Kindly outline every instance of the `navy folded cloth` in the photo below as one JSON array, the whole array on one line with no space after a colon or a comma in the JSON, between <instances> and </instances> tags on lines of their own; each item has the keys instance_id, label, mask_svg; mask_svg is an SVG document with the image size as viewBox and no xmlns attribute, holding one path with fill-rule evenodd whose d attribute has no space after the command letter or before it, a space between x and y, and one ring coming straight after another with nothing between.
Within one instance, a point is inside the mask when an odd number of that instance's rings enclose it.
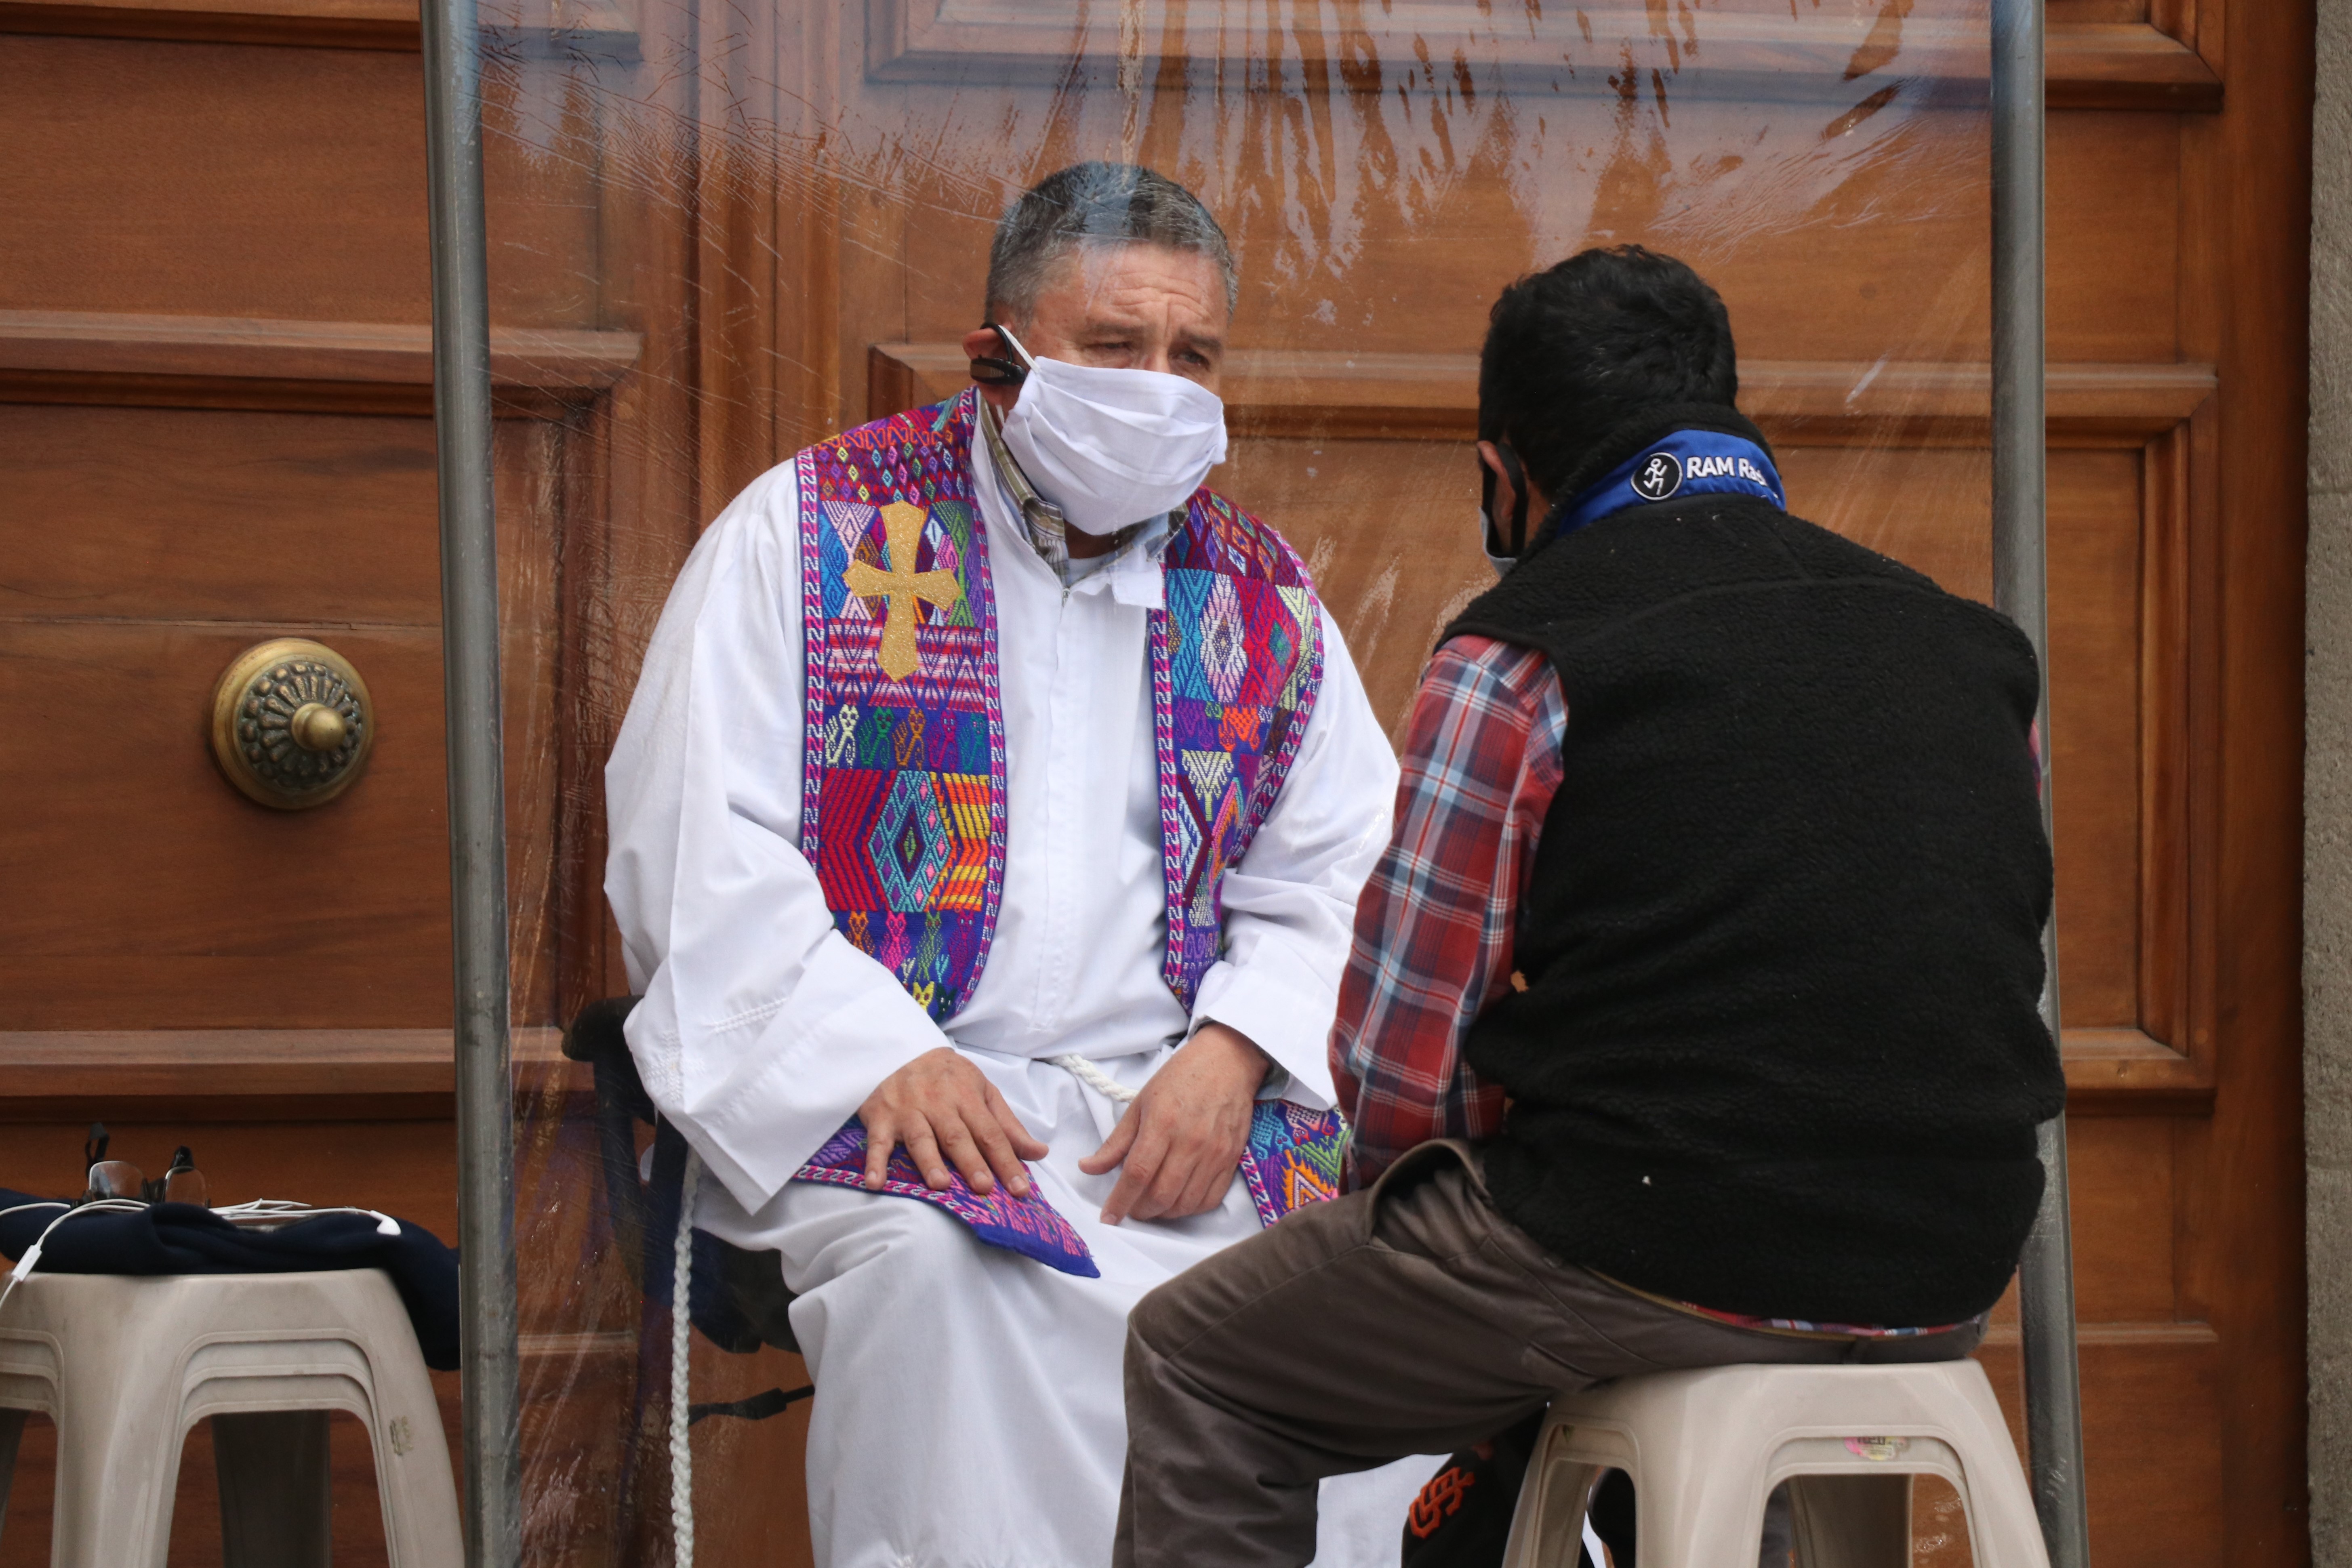
<instances>
[{"instance_id":1,"label":"navy folded cloth","mask_svg":"<svg viewBox=\"0 0 2352 1568\"><path fill-rule=\"evenodd\" d=\"M453 1371L460 1364L457 1253L424 1227L400 1219L398 1236L381 1235L376 1218L367 1214L324 1214L266 1231L236 1226L204 1207L166 1202L135 1212L100 1212L75 1216L48 1232L36 1272L156 1275L299 1272L376 1268L388 1273L408 1313L428 1367ZM0 1252L16 1260L64 1211L45 1206L0 1216ZM0 1211L43 1200L0 1187Z\"/></svg>"}]
</instances>

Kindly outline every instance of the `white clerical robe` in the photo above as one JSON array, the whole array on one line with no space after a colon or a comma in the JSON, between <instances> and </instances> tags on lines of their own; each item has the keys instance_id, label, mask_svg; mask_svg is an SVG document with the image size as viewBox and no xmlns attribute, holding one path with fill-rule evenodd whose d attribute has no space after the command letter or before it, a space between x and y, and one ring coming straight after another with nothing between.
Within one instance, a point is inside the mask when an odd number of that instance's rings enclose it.
<instances>
[{"instance_id":1,"label":"white clerical robe","mask_svg":"<svg viewBox=\"0 0 2352 1568\"><path fill-rule=\"evenodd\" d=\"M936 1026L883 967L839 936L798 841L804 718L800 516L793 466L773 469L732 503L692 552L665 610L607 773L611 849L606 884L640 1003L626 1031L647 1090L709 1166L696 1224L742 1247L780 1251L796 1332L816 1384L807 1461L811 1521L819 1568L1100 1568L1109 1561L1126 1440L1120 1375L1126 1314L1141 1294L1199 1259L1260 1228L1244 1182L1234 1179L1220 1209L1175 1222L1099 1221L1115 1178L1079 1172L1121 1109L1045 1058L1075 1051L1129 1087L1142 1084L1200 1021L1218 1020L1250 1037L1277 1065L1267 1090L1319 1110L1333 1103L1326 1048L1359 891L1388 836L1397 768L1336 626L1326 614L1321 693L1279 800L1224 886L1227 946L1188 1014L1162 978L1165 901L1146 633L1162 587L1156 554L1132 549L1068 589L1033 548L983 450L974 472L996 602L1008 773L1005 879L992 947L965 1007ZM788 1179L889 1072L946 1042L977 1065L1051 1153L1033 1166L1039 1191L1079 1230L1103 1273L1085 1281L979 1242L960 1221L925 1202ZM1321 1568L1393 1563L1411 1493L1435 1467L1425 1459L1325 1483Z\"/></svg>"}]
</instances>

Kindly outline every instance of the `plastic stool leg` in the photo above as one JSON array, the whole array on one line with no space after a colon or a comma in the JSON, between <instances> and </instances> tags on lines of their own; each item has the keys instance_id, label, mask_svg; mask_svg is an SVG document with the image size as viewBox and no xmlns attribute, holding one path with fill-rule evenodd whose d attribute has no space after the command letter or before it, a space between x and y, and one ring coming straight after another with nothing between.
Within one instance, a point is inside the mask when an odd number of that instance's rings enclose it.
<instances>
[{"instance_id":1,"label":"plastic stool leg","mask_svg":"<svg viewBox=\"0 0 2352 1568\"><path fill-rule=\"evenodd\" d=\"M318 1409L215 1415L211 1419L221 1506L225 1568L331 1568L331 1506L328 1413Z\"/></svg>"},{"instance_id":2,"label":"plastic stool leg","mask_svg":"<svg viewBox=\"0 0 2352 1568\"><path fill-rule=\"evenodd\" d=\"M1797 1568L1904 1568L1909 1560L1911 1474L1813 1475L1792 1478L1789 1483Z\"/></svg>"},{"instance_id":3,"label":"plastic stool leg","mask_svg":"<svg viewBox=\"0 0 2352 1568\"><path fill-rule=\"evenodd\" d=\"M1538 1450L1525 1477L1504 1556L1505 1568L1576 1568L1582 1542L1586 1508L1601 1467L1571 1460L1559 1454L1561 1429L1547 1426L1539 1441Z\"/></svg>"},{"instance_id":4,"label":"plastic stool leg","mask_svg":"<svg viewBox=\"0 0 2352 1568\"><path fill-rule=\"evenodd\" d=\"M6 1513L22 1434L28 1412L19 1409L0 1408L0 1533L4 1533Z\"/></svg>"},{"instance_id":5,"label":"plastic stool leg","mask_svg":"<svg viewBox=\"0 0 2352 1568\"><path fill-rule=\"evenodd\" d=\"M52 1568L166 1568L172 1515L182 1444L182 1429L154 1398L114 1398L121 1386L151 1368L91 1364L86 1354L68 1362L64 1405L58 1416Z\"/></svg>"}]
</instances>

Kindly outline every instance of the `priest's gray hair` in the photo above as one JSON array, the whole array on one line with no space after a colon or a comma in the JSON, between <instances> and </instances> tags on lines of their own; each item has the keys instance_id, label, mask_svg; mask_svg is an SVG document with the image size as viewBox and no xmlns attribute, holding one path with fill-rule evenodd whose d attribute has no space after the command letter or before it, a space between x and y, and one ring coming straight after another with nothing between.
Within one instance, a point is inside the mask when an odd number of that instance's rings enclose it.
<instances>
[{"instance_id":1,"label":"priest's gray hair","mask_svg":"<svg viewBox=\"0 0 2352 1568\"><path fill-rule=\"evenodd\" d=\"M1072 250L1087 244L1150 244L1208 257L1219 270L1229 311L1238 303L1238 277L1226 235L1206 208L1189 190L1154 171L1132 164L1091 161L1061 169L1024 193L1000 220L992 246L986 294L986 305L1026 321L1055 266Z\"/></svg>"}]
</instances>

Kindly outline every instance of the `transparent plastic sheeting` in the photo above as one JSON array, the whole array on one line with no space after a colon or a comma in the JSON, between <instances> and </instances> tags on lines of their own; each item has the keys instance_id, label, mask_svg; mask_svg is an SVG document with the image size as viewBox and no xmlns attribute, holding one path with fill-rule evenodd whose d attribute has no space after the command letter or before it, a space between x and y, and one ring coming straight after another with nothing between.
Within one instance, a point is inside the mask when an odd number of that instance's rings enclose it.
<instances>
[{"instance_id":1,"label":"transparent plastic sheeting","mask_svg":"<svg viewBox=\"0 0 2352 1568\"><path fill-rule=\"evenodd\" d=\"M1437 630L1492 579L1475 535L1475 361L1490 305L1503 284L1591 245L1634 241L1690 261L1727 299L1741 355L1741 404L1775 442L1793 510L1905 560L1961 593L1989 598L1987 14L1975 0L1657 0L1620 11L1525 0L493 0L541 7L490 16L488 153L515 897L526 1556L534 1564L667 1562L667 1314L648 1315L608 1218L585 1070L555 1061L547 1029L627 983L601 898L602 768L668 584L698 531L741 486L816 438L967 385L959 340L978 323L992 225L1028 183L1086 157L1143 162L1197 192L1230 234L1242 277L1224 385L1233 455L1210 482L1281 529L1307 559L1393 736ZM738 1565L806 1562L803 1403L770 1421L708 1420L693 1428L699 1554ZM731 1354L696 1340L695 1400L726 1400L810 1381L784 1352Z\"/></svg>"}]
</instances>

